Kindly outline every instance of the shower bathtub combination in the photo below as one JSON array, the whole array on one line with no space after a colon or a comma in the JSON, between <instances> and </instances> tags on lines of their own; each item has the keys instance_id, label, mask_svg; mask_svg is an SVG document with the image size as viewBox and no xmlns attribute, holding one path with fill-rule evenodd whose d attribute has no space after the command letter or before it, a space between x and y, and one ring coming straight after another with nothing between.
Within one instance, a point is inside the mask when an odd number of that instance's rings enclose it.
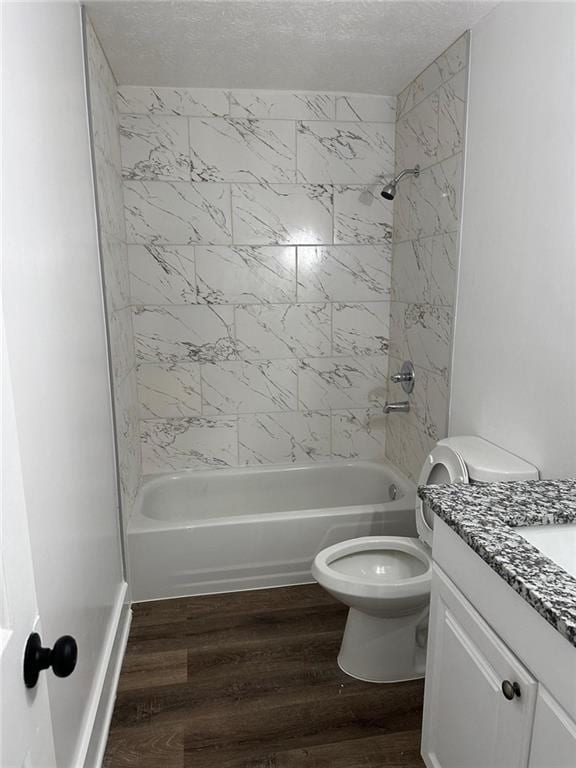
<instances>
[{"instance_id":1,"label":"shower bathtub combination","mask_svg":"<svg viewBox=\"0 0 576 768\"><path fill-rule=\"evenodd\" d=\"M320 550L345 540L362 536L416 536L414 512L415 487L386 461L351 461L326 464L255 467L186 471L145 478L128 526L127 544L133 599L139 601L311 583L311 562Z\"/></svg>"}]
</instances>

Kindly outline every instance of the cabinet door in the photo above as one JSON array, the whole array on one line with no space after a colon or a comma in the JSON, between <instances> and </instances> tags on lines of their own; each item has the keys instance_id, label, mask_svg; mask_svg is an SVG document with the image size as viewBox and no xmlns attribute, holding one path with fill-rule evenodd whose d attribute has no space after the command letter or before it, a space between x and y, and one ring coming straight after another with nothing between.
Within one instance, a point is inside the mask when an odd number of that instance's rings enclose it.
<instances>
[{"instance_id":1,"label":"cabinet door","mask_svg":"<svg viewBox=\"0 0 576 768\"><path fill-rule=\"evenodd\" d=\"M576 724L544 688L540 687L537 698L530 754L529 768L574 768L576 764Z\"/></svg>"},{"instance_id":2,"label":"cabinet door","mask_svg":"<svg viewBox=\"0 0 576 768\"><path fill-rule=\"evenodd\" d=\"M424 711L422 754L428 768L523 768L527 766L537 683L441 571L435 565L433 580L430 629ZM501 689L504 680L515 685L517 692L508 700Z\"/></svg>"}]
</instances>

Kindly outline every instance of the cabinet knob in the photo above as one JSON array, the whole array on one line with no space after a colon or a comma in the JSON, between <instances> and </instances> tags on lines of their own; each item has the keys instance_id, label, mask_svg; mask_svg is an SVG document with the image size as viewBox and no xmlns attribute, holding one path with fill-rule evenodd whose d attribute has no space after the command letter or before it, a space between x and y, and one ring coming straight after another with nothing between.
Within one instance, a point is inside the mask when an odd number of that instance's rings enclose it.
<instances>
[{"instance_id":1,"label":"cabinet knob","mask_svg":"<svg viewBox=\"0 0 576 768\"><path fill-rule=\"evenodd\" d=\"M513 683L508 680L504 680L502 684L502 690L504 697L508 700L512 700L516 697L520 698L521 694L520 687L517 682L513 682Z\"/></svg>"}]
</instances>

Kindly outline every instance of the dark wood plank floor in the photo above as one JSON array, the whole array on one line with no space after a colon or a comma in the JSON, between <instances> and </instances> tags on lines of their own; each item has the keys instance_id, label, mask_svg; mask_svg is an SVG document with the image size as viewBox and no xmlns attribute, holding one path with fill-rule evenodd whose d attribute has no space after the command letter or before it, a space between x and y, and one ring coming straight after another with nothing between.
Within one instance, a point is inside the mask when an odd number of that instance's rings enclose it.
<instances>
[{"instance_id":1,"label":"dark wood plank floor","mask_svg":"<svg viewBox=\"0 0 576 768\"><path fill-rule=\"evenodd\" d=\"M377 686L351 679L339 670L336 661L347 610L316 585L304 586L136 604L104 764L105 768L137 767L142 768L414 768L423 766L419 753L423 690L422 681Z\"/></svg>"}]
</instances>

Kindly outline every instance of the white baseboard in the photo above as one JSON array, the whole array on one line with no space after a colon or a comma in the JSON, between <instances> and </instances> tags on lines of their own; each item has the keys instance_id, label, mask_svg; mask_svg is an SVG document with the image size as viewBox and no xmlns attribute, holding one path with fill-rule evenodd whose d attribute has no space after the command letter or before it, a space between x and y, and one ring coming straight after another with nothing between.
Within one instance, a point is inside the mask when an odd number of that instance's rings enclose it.
<instances>
[{"instance_id":1,"label":"white baseboard","mask_svg":"<svg viewBox=\"0 0 576 768\"><path fill-rule=\"evenodd\" d=\"M78 768L100 768L104 753L117 690L118 681L126 647L132 615L129 602L127 602L127 585L124 581L119 587L114 606L98 671L90 698L83 734L78 747L74 764Z\"/></svg>"}]
</instances>

